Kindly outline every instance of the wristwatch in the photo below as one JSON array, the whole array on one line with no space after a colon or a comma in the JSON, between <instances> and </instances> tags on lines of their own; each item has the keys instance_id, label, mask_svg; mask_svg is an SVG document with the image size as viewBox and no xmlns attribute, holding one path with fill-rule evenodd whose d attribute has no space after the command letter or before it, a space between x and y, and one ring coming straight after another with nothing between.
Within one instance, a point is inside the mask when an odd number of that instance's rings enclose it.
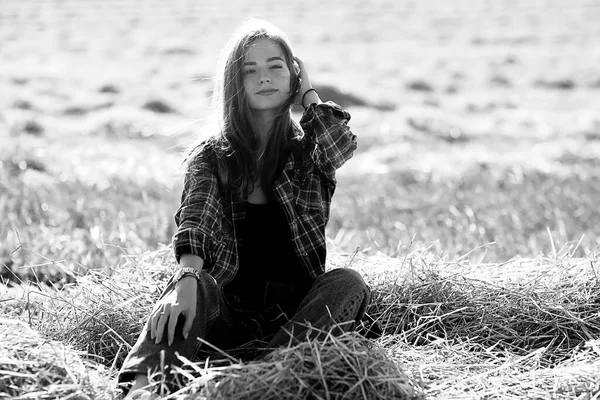
<instances>
[{"instance_id":1,"label":"wristwatch","mask_svg":"<svg viewBox=\"0 0 600 400\"><path fill-rule=\"evenodd\" d=\"M199 282L201 278L200 275L199 271L195 268L191 267L183 267L176 271L173 277L173 281L174 285L176 283L184 277L188 276L192 276L195 277L198 282Z\"/></svg>"}]
</instances>

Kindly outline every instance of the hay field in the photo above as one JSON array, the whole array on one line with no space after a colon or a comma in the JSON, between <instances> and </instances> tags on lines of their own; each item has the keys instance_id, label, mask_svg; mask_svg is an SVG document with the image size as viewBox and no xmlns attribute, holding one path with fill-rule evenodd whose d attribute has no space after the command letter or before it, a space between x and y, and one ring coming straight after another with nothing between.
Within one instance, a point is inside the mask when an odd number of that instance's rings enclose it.
<instances>
[{"instance_id":1,"label":"hay field","mask_svg":"<svg viewBox=\"0 0 600 400\"><path fill-rule=\"evenodd\" d=\"M598 260L600 239L600 116L600 5L593 1L454 2L442 5L433 1L294 2L87 0L1 0L0 5L0 269L6 283L0 290L1 328L0 397L116 398L110 380L172 265L168 247L181 188L181 151L202 133L202 123L209 115L211 80L219 50L229 34L244 17L256 14L286 29L297 54L304 59L321 96L346 106L352 115L351 127L359 137L359 151L340 172L328 230L330 265L358 268L377 290L370 312L385 325L385 335L367 352L352 347L358 338L318 345L335 347L341 354L361 352L393 360L405 382L414 389L405 396L436 398L598 398L600 369ZM224 396L219 387L235 389L235 384L201 384L202 396ZM235 365L211 369L216 382L227 382ZM267 380L284 358L254 368ZM337 398L327 383L312 396ZM377 379L346 373L364 384ZM65 356L52 357L47 347Z\"/></svg>"}]
</instances>

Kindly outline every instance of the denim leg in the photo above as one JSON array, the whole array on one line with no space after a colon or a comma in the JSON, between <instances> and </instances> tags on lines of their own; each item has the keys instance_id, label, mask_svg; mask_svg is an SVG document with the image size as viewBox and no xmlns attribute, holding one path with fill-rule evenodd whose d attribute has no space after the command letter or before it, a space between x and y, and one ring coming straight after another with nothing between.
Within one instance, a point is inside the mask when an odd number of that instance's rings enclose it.
<instances>
[{"instance_id":1,"label":"denim leg","mask_svg":"<svg viewBox=\"0 0 600 400\"><path fill-rule=\"evenodd\" d=\"M169 371L173 365L181 365L174 352L193 361L205 347L197 338L201 338L220 348L231 348L238 345L236 338L237 333L233 326L228 308L225 303L215 280L207 272L202 271L200 280L197 287L197 298L196 315L187 340L183 336L182 331L185 320L185 316L180 316L176 326L174 340L170 347L167 342L166 331L161 342L157 344L150 337L150 320L147 321L137 341L126 358L119 373L118 382L130 382L136 374L145 374L149 371L163 373L166 377L171 378ZM161 298L174 289L174 284L170 281L161 296Z\"/></svg>"},{"instance_id":2,"label":"denim leg","mask_svg":"<svg viewBox=\"0 0 600 400\"><path fill-rule=\"evenodd\" d=\"M317 336L320 330L326 330L332 326L338 324L340 332L354 329L356 323L362 319L370 300L370 290L359 273L351 269L345 268L331 270L316 278L310 290L299 306L294 316L278 331L270 342L268 348L274 348L287 345L293 336L293 342L304 340L305 336L313 337ZM317 329L312 331L307 325Z\"/></svg>"}]
</instances>

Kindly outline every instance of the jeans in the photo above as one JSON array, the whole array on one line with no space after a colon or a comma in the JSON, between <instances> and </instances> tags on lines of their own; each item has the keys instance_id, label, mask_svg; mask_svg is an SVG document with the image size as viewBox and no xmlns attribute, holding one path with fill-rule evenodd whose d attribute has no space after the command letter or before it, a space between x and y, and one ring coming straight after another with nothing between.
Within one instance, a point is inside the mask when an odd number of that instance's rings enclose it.
<instances>
[{"instance_id":1,"label":"jeans","mask_svg":"<svg viewBox=\"0 0 600 400\"><path fill-rule=\"evenodd\" d=\"M270 297L280 298L291 318L281 309L273 306L277 301L266 301L264 309L252 310L240 310L235 302L223 295L216 282L207 272L202 271L197 291L197 313L187 340L181 335L185 317L180 317L177 324L173 343L169 347L165 337L157 345L150 337L150 326L148 321L125 361L119 373L119 382L130 382L136 374L160 373L168 383L172 378L170 367L182 365L175 353L193 361L199 361L211 354L212 348L196 338L201 338L216 347L232 355L239 353L241 359L251 359L265 354L265 349L272 349L315 337L332 327L339 333L352 330L363 317L370 300L370 290L358 272L350 269L342 268L329 271L315 279L305 295L297 297L296 304L288 305L293 289L280 284L265 285L265 293L257 293L266 299ZM162 296L172 291L175 285L169 282Z\"/></svg>"}]
</instances>

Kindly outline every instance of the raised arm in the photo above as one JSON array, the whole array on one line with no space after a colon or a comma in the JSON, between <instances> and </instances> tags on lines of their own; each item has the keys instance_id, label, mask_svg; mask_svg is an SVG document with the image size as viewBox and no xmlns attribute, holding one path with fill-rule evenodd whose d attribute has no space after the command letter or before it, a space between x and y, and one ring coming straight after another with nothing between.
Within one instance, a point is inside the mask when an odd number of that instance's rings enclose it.
<instances>
[{"instance_id":1,"label":"raised arm","mask_svg":"<svg viewBox=\"0 0 600 400\"><path fill-rule=\"evenodd\" d=\"M350 119L350 114L338 105L330 101L323 103L319 97L317 91L313 88L305 65L299 58L295 58L300 69L301 87L299 91L297 100L305 109L300 124L308 140L316 145L311 156L316 165L328 179L335 182L335 171L351 158L357 146L356 137L351 131L347 124Z\"/></svg>"},{"instance_id":2,"label":"raised arm","mask_svg":"<svg viewBox=\"0 0 600 400\"><path fill-rule=\"evenodd\" d=\"M334 180L336 170L342 166L347 160L351 158L357 146L356 141L356 137L347 125L350 115L338 105L332 102L317 104L310 104L305 111L301 119L300 123L303 130L308 139L316 145L312 155L313 160L317 166L329 179Z\"/></svg>"}]
</instances>

